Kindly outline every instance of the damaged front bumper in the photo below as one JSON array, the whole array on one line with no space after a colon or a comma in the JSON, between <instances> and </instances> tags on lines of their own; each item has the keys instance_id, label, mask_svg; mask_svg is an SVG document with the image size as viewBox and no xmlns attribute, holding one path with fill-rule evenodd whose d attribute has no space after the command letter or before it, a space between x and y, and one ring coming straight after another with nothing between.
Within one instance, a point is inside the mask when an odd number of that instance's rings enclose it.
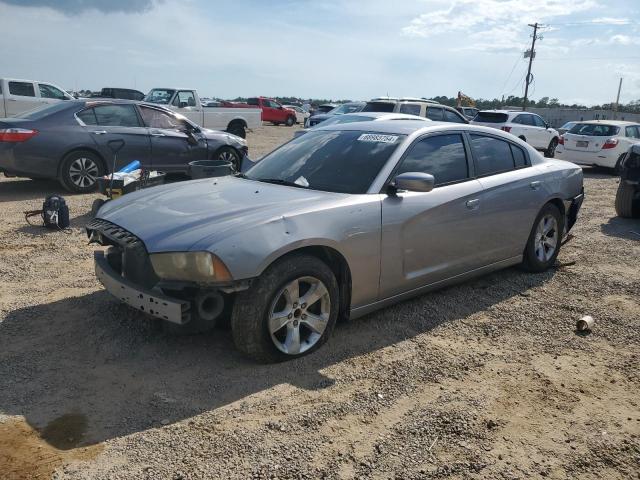
<instances>
[{"instance_id":1,"label":"damaged front bumper","mask_svg":"<svg viewBox=\"0 0 640 480\"><path fill-rule=\"evenodd\" d=\"M161 319L180 325L188 323L190 319L190 302L170 297L154 290L142 288L134 283L123 277L111 267L103 251L94 251L95 272L98 279L109 293L130 306L140 311Z\"/></svg>"}]
</instances>

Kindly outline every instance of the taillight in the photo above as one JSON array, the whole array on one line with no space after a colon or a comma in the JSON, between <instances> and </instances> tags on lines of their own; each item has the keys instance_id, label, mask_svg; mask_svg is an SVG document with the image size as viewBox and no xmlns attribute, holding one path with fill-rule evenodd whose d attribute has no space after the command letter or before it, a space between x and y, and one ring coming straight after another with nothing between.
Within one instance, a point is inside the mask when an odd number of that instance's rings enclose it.
<instances>
[{"instance_id":1,"label":"taillight","mask_svg":"<svg viewBox=\"0 0 640 480\"><path fill-rule=\"evenodd\" d=\"M558 140L558 144L560 145L564 145L565 140L564 136L560 136Z\"/></svg>"},{"instance_id":2,"label":"taillight","mask_svg":"<svg viewBox=\"0 0 640 480\"><path fill-rule=\"evenodd\" d=\"M502 128L501 126L501 130L505 131L506 132L510 132L511 128L512 127L507 126L503 126Z\"/></svg>"},{"instance_id":3,"label":"taillight","mask_svg":"<svg viewBox=\"0 0 640 480\"><path fill-rule=\"evenodd\" d=\"M603 143L602 148L603 149L610 149L615 148L618 144L618 139L616 138L610 138L612 139L608 139Z\"/></svg>"},{"instance_id":4,"label":"taillight","mask_svg":"<svg viewBox=\"0 0 640 480\"><path fill-rule=\"evenodd\" d=\"M35 136L38 132L37 130L17 128L7 128L3 129L0 129L0 142L9 142L16 143L23 142Z\"/></svg>"}]
</instances>

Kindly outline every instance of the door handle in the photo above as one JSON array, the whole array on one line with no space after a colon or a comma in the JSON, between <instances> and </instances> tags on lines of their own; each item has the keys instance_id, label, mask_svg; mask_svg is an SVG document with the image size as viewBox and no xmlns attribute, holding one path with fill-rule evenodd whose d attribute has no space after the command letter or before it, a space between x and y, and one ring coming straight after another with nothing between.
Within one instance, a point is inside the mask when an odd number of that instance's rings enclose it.
<instances>
[{"instance_id":1,"label":"door handle","mask_svg":"<svg viewBox=\"0 0 640 480\"><path fill-rule=\"evenodd\" d=\"M94 134L98 135L102 135L107 134L107 131L101 130L103 131L93 131Z\"/></svg>"},{"instance_id":2,"label":"door handle","mask_svg":"<svg viewBox=\"0 0 640 480\"><path fill-rule=\"evenodd\" d=\"M465 205L468 209L473 210L477 209L479 205L479 199L471 199L473 200L468 200Z\"/></svg>"},{"instance_id":3,"label":"door handle","mask_svg":"<svg viewBox=\"0 0 640 480\"><path fill-rule=\"evenodd\" d=\"M531 189L536 190L538 190L541 186L542 185L541 181L534 181L530 183L530 185Z\"/></svg>"},{"instance_id":4,"label":"door handle","mask_svg":"<svg viewBox=\"0 0 640 480\"><path fill-rule=\"evenodd\" d=\"M160 132L151 132L151 134L150 135L154 137L162 137L166 136L166 135Z\"/></svg>"}]
</instances>

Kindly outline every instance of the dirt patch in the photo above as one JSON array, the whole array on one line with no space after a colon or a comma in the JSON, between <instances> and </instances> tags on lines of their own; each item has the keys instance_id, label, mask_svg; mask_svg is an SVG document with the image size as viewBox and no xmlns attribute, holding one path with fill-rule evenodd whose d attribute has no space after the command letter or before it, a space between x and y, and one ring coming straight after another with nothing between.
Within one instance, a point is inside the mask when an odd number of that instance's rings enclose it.
<instances>
[{"instance_id":1,"label":"dirt patch","mask_svg":"<svg viewBox=\"0 0 640 480\"><path fill-rule=\"evenodd\" d=\"M83 415L71 414L57 418L50 423L40 433L21 419L11 418L0 424L0 477L4 480L49 480L55 470L65 464L80 461L88 461L96 457L104 448L100 445L78 448L83 432L86 427L86 420Z\"/></svg>"}]
</instances>

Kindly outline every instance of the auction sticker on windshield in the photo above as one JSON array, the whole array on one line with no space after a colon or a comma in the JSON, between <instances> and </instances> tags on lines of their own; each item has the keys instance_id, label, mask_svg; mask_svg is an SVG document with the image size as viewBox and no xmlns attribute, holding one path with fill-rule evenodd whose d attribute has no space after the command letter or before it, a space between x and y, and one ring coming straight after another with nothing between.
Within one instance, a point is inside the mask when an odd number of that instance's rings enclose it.
<instances>
[{"instance_id":1,"label":"auction sticker on windshield","mask_svg":"<svg viewBox=\"0 0 640 480\"><path fill-rule=\"evenodd\" d=\"M394 143L399 137L395 135L368 134L361 134L357 139L358 141L371 142Z\"/></svg>"}]
</instances>

